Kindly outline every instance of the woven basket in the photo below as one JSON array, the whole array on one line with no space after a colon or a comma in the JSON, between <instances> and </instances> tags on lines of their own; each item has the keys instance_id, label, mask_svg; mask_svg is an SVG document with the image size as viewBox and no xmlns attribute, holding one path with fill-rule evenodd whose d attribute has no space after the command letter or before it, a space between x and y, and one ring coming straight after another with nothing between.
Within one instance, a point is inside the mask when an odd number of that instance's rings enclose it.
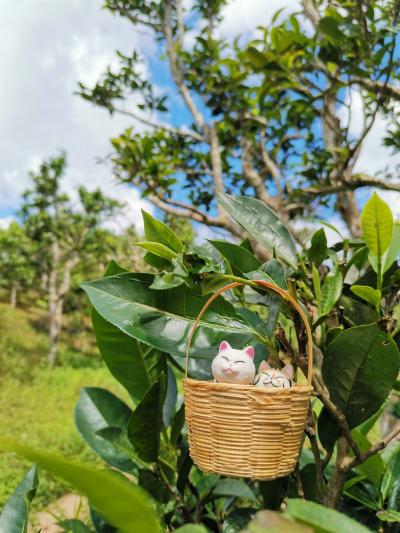
<instances>
[{"instance_id":1,"label":"woven basket","mask_svg":"<svg viewBox=\"0 0 400 533\"><path fill-rule=\"evenodd\" d=\"M194 463L203 471L217 473L233 477L245 477L262 480L272 479L287 475L294 470L298 458L312 390L311 384L312 374L312 335L307 318L299 305L288 292L273 284L262 280L254 280L255 283L279 294L295 308L304 323L307 332L308 380L307 385L295 385L290 388L271 388L193 380L187 377L189 351L195 331L203 314L210 304L221 294L227 290L244 284L235 282L222 288L209 299L200 312L192 328L187 345L186 358L186 376L183 381L185 401L185 417L189 432L189 451Z\"/></svg>"}]
</instances>

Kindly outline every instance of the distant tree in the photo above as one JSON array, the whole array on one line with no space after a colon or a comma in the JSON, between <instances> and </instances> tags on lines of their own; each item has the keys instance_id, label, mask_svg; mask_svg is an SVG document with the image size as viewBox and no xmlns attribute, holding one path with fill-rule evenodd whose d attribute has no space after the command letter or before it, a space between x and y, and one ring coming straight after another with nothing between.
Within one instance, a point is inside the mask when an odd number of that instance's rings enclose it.
<instances>
[{"instance_id":1,"label":"distant tree","mask_svg":"<svg viewBox=\"0 0 400 533\"><path fill-rule=\"evenodd\" d=\"M380 113L387 117L389 126L379 141L394 147L399 147L400 132L396 112L400 98L400 65L396 51L399 32L399 4L395 1L374 0L370 2L323 0L302 0L302 13L276 16L269 26L261 29L257 41L221 39L218 27L227 0L196 0L188 11L181 0L105 0L105 6L111 13L119 15L132 24L132 32L144 28L153 34L177 91L172 98L160 92L143 73L139 54L135 49L129 56L118 52L120 69L110 68L92 88L80 83L81 96L113 114L118 113L131 117L133 126L112 141L114 151L112 159L117 176L122 180L136 185L154 205L173 217L183 217L209 226L222 228L241 238L243 230L229 218L218 199L218 192L234 192L254 196L276 212L296 235L291 220L305 218L327 204L342 216L352 236L360 235L360 222L355 193L358 188L371 187L400 191L400 186L382 164L382 175L371 175L368 169L354 170L365 140ZM364 125L356 135L350 130L351 104L354 91L360 94ZM146 125L145 131L134 131L137 124ZM160 59L159 68L165 72L165 66ZM178 97L187 111L175 102ZM263 25L262 11L257 24ZM135 110L132 95L138 103Z\"/></svg>"},{"instance_id":2,"label":"distant tree","mask_svg":"<svg viewBox=\"0 0 400 533\"><path fill-rule=\"evenodd\" d=\"M65 172L67 162L65 154L43 162L37 172L30 172L34 187L23 194L24 201L21 211L27 234L35 244L37 248L43 282L47 292L49 325L49 346L48 361L50 365L54 365L57 357L57 345L61 331L64 301L71 284L71 275L80 261L96 260L100 256L108 252L108 244L104 238L104 231L101 225L109 217L113 215L120 204L114 200L105 197L99 189L91 192L82 187L78 189L79 206L74 205L68 195L61 192L61 179Z\"/></svg>"},{"instance_id":3,"label":"distant tree","mask_svg":"<svg viewBox=\"0 0 400 533\"><path fill-rule=\"evenodd\" d=\"M34 277L34 266L32 262L32 258L34 251L34 247L32 242L26 234L24 228L16 222L12 222L7 229L0 229L0 284L9 291L9 297L10 305L14 308L17 304L19 291L27 287L31 284Z\"/></svg>"}]
</instances>

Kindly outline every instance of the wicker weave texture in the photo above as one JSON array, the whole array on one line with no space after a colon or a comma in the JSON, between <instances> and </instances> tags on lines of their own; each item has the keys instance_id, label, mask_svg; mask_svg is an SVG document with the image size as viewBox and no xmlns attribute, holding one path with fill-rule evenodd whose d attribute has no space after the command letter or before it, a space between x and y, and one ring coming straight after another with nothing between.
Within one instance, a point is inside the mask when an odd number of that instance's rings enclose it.
<instances>
[{"instance_id":1,"label":"wicker weave texture","mask_svg":"<svg viewBox=\"0 0 400 533\"><path fill-rule=\"evenodd\" d=\"M285 476L293 471L298 457L309 404L312 387L296 385L292 388L272 389L252 386L209 382L185 378L183 382L185 399L185 416L189 431L189 440L190 454L194 462L201 470L218 473L233 477L245 477L264 480Z\"/></svg>"}]
</instances>

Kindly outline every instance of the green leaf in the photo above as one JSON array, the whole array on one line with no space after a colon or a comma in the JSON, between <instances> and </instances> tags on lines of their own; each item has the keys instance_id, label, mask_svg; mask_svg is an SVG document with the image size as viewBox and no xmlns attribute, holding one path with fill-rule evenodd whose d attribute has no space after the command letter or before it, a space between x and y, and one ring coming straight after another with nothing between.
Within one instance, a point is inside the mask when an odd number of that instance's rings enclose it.
<instances>
[{"instance_id":1,"label":"green leaf","mask_svg":"<svg viewBox=\"0 0 400 533\"><path fill-rule=\"evenodd\" d=\"M242 273L246 273L258 269L262 264L260 260L253 254L241 246L224 241L210 240L209 242L228 260L230 264L237 268Z\"/></svg>"},{"instance_id":2,"label":"green leaf","mask_svg":"<svg viewBox=\"0 0 400 533\"><path fill-rule=\"evenodd\" d=\"M364 238L370 252L379 259L385 252L388 248L392 240L393 226L393 215L388 205L374 192L372 196L363 209L361 216L361 222Z\"/></svg>"},{"instance_id":3,"label":"green leaf","mask_svg":"<svg viewBox=\"0 0 400 533\"><path fill-rule=\"evenodd\" d=\"M331 311L338 300L341 294L342 289L343 285L343 278L339 268L336 264L332 269L326 276L324 280L322 288L321 301L321 315L326 315Z\"/></svg>"},{"instance_id":4,"label":"green leaf","mask_svg":"<svg viewBox=\"0 0 400 533\"><path fill-rule=\"evenodd\" d=\"M97 432L102 429L110 427L117 428L126 431L132 412L128 406L110 392L101 388L90 387L81 389L80 397L75 409L75 422L78 430L90 447L111 465L124 471L130 471L136 467L130 457L112 443L99 436Z\"/></svg>"},{"instance_id":5,"label":"green leaf","mask_svg":"<svg viewBox=\"0 0 400 533\"><path fill-rule=\"evenodd\" d=\"M243 481L239 479L226 478L224 479L220 479L215 486L212 492L212 496L223 497L227 497L231 496L254 501L257 499L254 493L248 485Z\"/></svg>"},{"instance_id":6,"label":"green leaf","mask_svg":"<svg viewBox=\"0 0 400 533\"><path fill-rule=\"evenodd\" d=\"M60 527L64 529L62 530L69 533L93 533L93 530L88 527L85 523L78 519L67 519L59 522L56 524Z\"/></svg>"},{"instance_id":7,"label":"green leaf","mask_svg":"<svg viewBox=\"0 0 400 533\"><path fill-rule=\"evenodd\" d=\"M326 235L324 230L321 228L312 235L311 241L311 247L307 250L307 254L309 261L315 264L317 268L318 268L327 256L328 251Z\"/></svg>"},{"instance_id":8,"label":"green leaf","mask_svg":"<svg viewBox=\"0 0 400 533\"><path fill-rule=\"evenodd\" d=\"M187 524L183 526L182 526L177 529L174 530L175 533L208 533L208 530L203 526L201 525Z\"/></svg>"},{"instance_id":9,"label":"green leaf","mask_svg":"<svg viewBox=\"0 0 400 533\"><path fill-rule=\"evenodd\" d=\"M380 301L382 296L380 291L371 287L367 286L359 285L353 285L350 289L355 295L372 305L378 311L380 306Z\"/></svg>"},{"instance_id":10,"label":"green leaf","mask_svg":"<svg viewBox=\"0 0 400 533\"><path fill-rule=\"evenodd\" d=\"M250 521L254 516L256 512L256 509L250 508L237 508L232 511L224 520L222 529L222 533L237 533L247 526Z\"/></svg>"},{"instance_id":11,"label":"green leaf","mask_svg":"<svg viewBox=\"0 0 400 533\"><path fill-rule=\"evenodd\" d=\"M400 512L392 510L388 510L384 511L378 511L377 516L381 521L385 522L394 523L400 523Z\"/></svg>"},{"instance_id":12,"label":"green leaf","mask_svg":"<svg viewBox=\"0 0 400 533\"><path fill-rule=\"evenodd\" d=\"M362 474L376 487L380 487L385 467L384 463L380 455L377 453L368 458L367 460L355 468L356 472ZM370 448L372 444L367 438L367 437L357 430L353 430L351 433L360 450L363 452Z\"/></svg>"},{"instance_id":13,"label":"green leaf","mask_svg":"<svg viewBox=\"0 0 400 533\"><path fill-rule=\"evenodd\" d=\"M336 19L330 16L326 16L321 18L318 24L318 28L320 32L324 34L328 39L334 43L338 43L343 39L343 35L339 28L338 23Z\"/></svg>"},{"instance_id":14,"label":"green leaf","mask_svg":"<svg viewBox=\"0 0 400 533\"><path fill-rule=\"evenodd\" d=\"M389 247L383 255L382 260L382 275L386 272L396 260L400 253L400 222L394 222L393 229L392 239ZM369 259L371 265L375 272L377 272L377 259L374 255L370 254Z\"/></svg>"},{"instance_id":15,"label":"green leaf","mask_svg":"<svg viewBox=\"0 0 400 533\"><path fill-rule=\"evenodd\" d=\"M313 286L316 299L319 311L321 309L322 297L320 278L319 272L313 263L312 268L312 274Z\"/></svg>"},{"instance_id":16,"label":"green leaf","mask_svg":"<svg viewBox=\"0 0 400 533\"><path fill-rule=\"evenodd\" d=\"M394 484L400 477L400 448L391 458L388 464L382 481L381 492L383 501L385 501L391 492L392 488Z\"/></svg>"},{"instance_id":17,"label":"green leaf","mask_svg":"<svg viewBox=\"0 0 400 533\"><path fill-rule=\"evenodd\" d=\"M130 482L126 478L111 471L97 470L90 466L74 462L59 455L27 446L7 437L0 437L0 447L5 451L12 451L25 458L36 463L42 468L54 474L73 486L77 491L86 494L92 506L112 525L120 529L121 533L136 533L140 531L151 533L161 533L161 528L153 508L153 504L144 491Z\"/></svg>"},{"instance_id":18,"label":"green leaf","mask_svg":"<svg viewBox=\"0 0 400 533\"><path fill-rule=\"evenodd\" d=\"M329 390L331 399L335 404L346 416L350 427L353 428L365 421L377 410L387 397L399 372L399 353L396 345L390 335L382 331L374 324L351 327L338 335L328 346L325 352L322 369L324 380Z\"/></svg>"},{"instance_id":19,"label":"green leaf","mask_svg":"<svg viewBox=\"0 0 400 533\"><path fill-rule=\"evenodd\" d=\"M297 256L295 243L287 228L279 219L275 213L260 200L250 197L240 196L236 197L225 194L217 194L221 205L233 219L245 229L260 244L272 252L286 263L296 268L297 264Z\"/></svg>"},{"instance_id":20,"label":"green leaf","mask_svg":"<svg viewBox=\"0 0 400 533\"><path fill-rule=\"evenodd\" d=\"M155 462L158 458L160 443L160 434L162 426L163 403L164 403L166 383L165 382L165 375L161 375L160 380L152 386L135 410L130 419L128 427L128 436L138 455L143 461L150 462Z\"/></svg>"},{"instance_id":21,"label":"green leaf","mask_svg":"<svg viewBox=\"0 0 400 533\"><path fill-rule=\"evenodd\" d=\"M179 256L178 254L166 246L160 243L156 242L142 241L144 242L139 242L133 243L137 246L147 250L153 254L162 258L169 260L171 260Z\"/></svg>"},{"instance_id":22,"label":"green leaf","mask_svg":"<svg viewBox=\"0 0 400 533\"><path fill-rule=\"evenodd\" d=\"M150 214L143 210L142 211L145 236L148 241L155 243L159 243L172 250L177 253L181 253L185 247L173 230L168 227L167 225L151 216Z\"/></svg>"},{"instance_id":23,"label":"green leaf","mask_svg":"<svg viewBox=\"0 0 400 533\"><path fill-rule=\"evenodd\" d=\"M22 480L6 502L0 516L0 531L7 533L25 533L27 530L30 504L34 497L38 486L38 478L37 467L33 466Z\"/></svg>"},{"instance_id":24,"label":"green leaf","mask_svg":"<svg viewBox=\"0 0 400 533\"><path fill-rule=\"evenodd\" d=\"M178 394L177 384L176 379L174 373L169 365L167 367L167 387L165 400L163 408L163 421L165 428L169 425L174 415Z\"/></svg>"},{"instance_id":25,"label":"green leaf","mask_svg":"<svg viewBox=\"0 0 400 533\"><path fill-rule=\"evenodd\" d=\"M336 533L339 531L342 533L365 533L370 532L370 530L344 514L316 503L300 499L288 499L286 514L303 523L312 526L317 531L329 533Z\"/></svg>"},{"instance_id":26,"label":"green leaf","mask_svg":"<svg viewBox=\"0 0 400 533\"><path fill-rule=\"evenodd\" d=\"M151 290L149 287L153 281L153 276L149 274L136 274L130 273L113 276L82 284L97 312L106 320L127 334L146 344L173 355L184 356L189 332L197 315L207 300L207 298L184 286L166 291ZM260 335L238 314L230 303L223 299L218 299L203 316L193 343L191 356L209 360L214 357L222 337L234 346L245 346Z\"/></svg>"},{"instance_id":27,"label":"green leaf","mask_svg":"<svg viewBox=\"0 0 400 533\"><path fill-rule=\"evenodd\" d=\"M103 358L112 375L124 386L134 401L139 402L150 387L157 379L162 370L165 369L165 358L161 352L144 344L139 342L105 319L93 308L92 313L92 322L97 344ZM127 271L113 261L109 264L104 277L109 277Z\"/></svg>"}]
</instances>

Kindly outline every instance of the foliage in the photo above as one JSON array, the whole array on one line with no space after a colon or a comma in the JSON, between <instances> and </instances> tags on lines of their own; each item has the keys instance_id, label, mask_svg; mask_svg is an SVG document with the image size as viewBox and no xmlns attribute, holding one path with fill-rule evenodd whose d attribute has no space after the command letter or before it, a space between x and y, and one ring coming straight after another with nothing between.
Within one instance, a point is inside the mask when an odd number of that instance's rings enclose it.
<instances>
[{"instance_id":1,"label":"foliage","mask_svg":"<svg viewBox=\"0 0 400 533\"><path fill-rule=\"evenodd\" d=\"M389 395L391 402L398 401L398 375L400 366L398 314L399 268L395 259L383 276L379 301L366 299L351 290L350 278L357 287L373 288L377 281L369 235L364 239L347 239L329 248L320 228L307 248L297 251L295 269L294 256L262 263L247 241L235 245L221 241L194 248L183 244L170 228L144 212L146 240L169 249L174 254L167 260L163 249L153 246L146 260L154 265L154 258L162 259L158 273L131 273L111 262L104 278L82 284L93 305L96 336L102 355L111 371L134 401L133 407L102 388L84 388L76 408L76 424L83 438L110 466L128 474L132 484L141 486L154 501L158 521L169 530L190 529L192 520L213 531L260 531L271 529L287 531L289 525L299 531L335 531L339 525L342 531L365 531L395 521L399 508L399 483L400 448L393 441L400 431L395 425L384 438L377 425ZM300 456L297 474L266 482L244 481L201 472L193 464L188 452L180 383L188 333L197 314L215 288L235 279L246 286L214 302L202 318L190 359L190 375L202 379L210 377L210 364L222 336L235 345L254 344L258 361L265 358L282 365L290 360L295 364L299 381L307 371L304 332L285 305L276 305L266 293L251 281L256 278L267 279L288 288L308 311L314 336L315 366L313 386L319 400L313 400L305 431L307 436ZM262 207L254 219L245 220L250 238L260 232L260 224L270 227L275 248L288 245L288 236L282 230L280 221ZM48 468L76 484L66 467L61 470L47 461L43 453L28 451L28 455L45 461ZM254 207L254 198L229 198L236 208L231 215L241 217L239 206L245 211ZM275 511L283 507L285 512L260 515L250 522L257 510L264 508ZM99 501L90 487L81 487L92 503ZM384 231L385 220L374 221L378 236ZM394 227L387 239L387 249L397 238ZM270 334L265 334L264 320L273 325ZM115 521L102 505L96 510ZM371 204L367 204L361 219L366 219ZM370 253L359 255L369 245ZM347 514L338 514L335 507Z\"/></svg>"},{"instance_id":2,"label":"foliage","mask_svg":"<svg viewBox=\"0 0 400 533\"><path fill-rule=\"evenodd\" d=\"M34 266L31 259L35 249L33 244L26 234L25 229L13 221L7 229L0 229L0 285L10 291L10 300L12 305L15 306L17 302L17 294L20 289L25 289L31 285L34 275Z\"/></svg>"},{"instance_id":3,"label":"foliage","mask_svg":"<svg viewBox=\"0 0 400 533\"><path fill-rule=\"evenodd\" d=\"M399 11L396 2L371 1L366 6L355 0L337 3L320 0L302 0L300 12L278 11L267 26L261 13L255 29L244 35L224 36L219 27L227 1L198 1L188 5L180 0L160 2L139 0L123 1L106 0L104 8L131 24L133 32L144 30L154 38L161 61L149 60L149 77L143 74L142 62L146 60L136 49L129 54L116 53L120 68L109 67L92 87L79 83L79 92L84 99L114 114L119 113L131 118L132 126L112 140L114 169L119 179L133 184L157 207L170 216L183 217L206 225L224 229L237 236L244 236L244 229L227 217L217 193L233 192L255 197L272 210L295 235L294 218L303 219L319 211L321 206L333 208L343 219L352 235L358 237L361 232L355 190L366 186L400 191L394 174L383 167L373 176L368 168L357 167L365 140L379 116L385 116L388 125L380 140L388 146L397 147L399 138L398 105L400 98L398 83L400 72L397 58ZM351 126L353 105L356 98L364 119L359 133ZM164 93L151 81L154 66L169 80ZM136 124L143 124L147 127L140 132Z\"/></svg>"}]
</instances>

